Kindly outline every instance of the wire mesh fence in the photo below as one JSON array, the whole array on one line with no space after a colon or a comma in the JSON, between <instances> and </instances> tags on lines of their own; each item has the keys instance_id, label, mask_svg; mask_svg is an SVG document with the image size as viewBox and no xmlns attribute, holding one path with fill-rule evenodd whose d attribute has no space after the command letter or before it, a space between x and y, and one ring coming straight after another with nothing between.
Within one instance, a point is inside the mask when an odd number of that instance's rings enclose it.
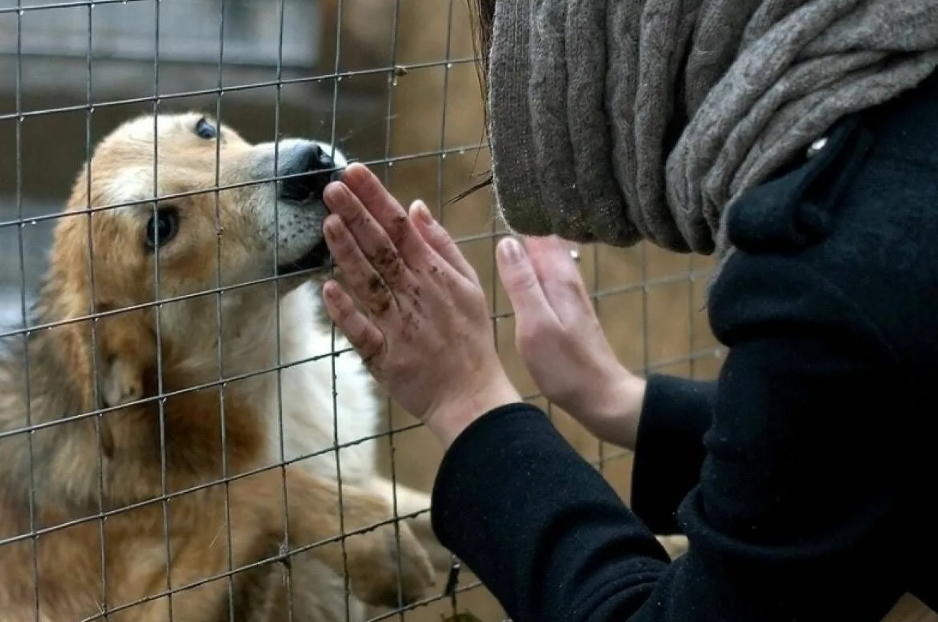
<instances>
[{"instance_id":1,"label":"wire mesh fence","mask_svg":"<svg viewBox=\"0 0 938 622\"><path fill-rule=\"evenodd\" d=\"M427 496L442 453L423 428L393 403L365 399L340 338L322 318L311 293L277 272L279 245L253 260L271 271L243 267L245 218L234 218L240 201L273 206L291 176L280 166L292 157L284 137L306 137L370 165L402 202L424 198L479 272L488 292L499 352L523 395L544 407L565 436L628 499L630 453L604 445L539 396L513 349L513 316L494 269L494 245L502 234L487 191L447 204L487 170L480 96L465 0L0 0L0 318L6 350L0 369L0 479L0 585L14 620L169 619L243 619L248 607L270 607L269 619L324 620L398 619L420 622L468 611L485 622L500 620L505 614L466 568L449 591L449 556L435 558L436 585L414 603L366 607L357 591L355 564L387 565L371 539L389 529L396 539L426 528ZM631 249L583 248L581 265L605 331L623 363L638 371L713 378L722 359L700 306L710 261L641 245ZM382 495L390 510L373 521L343 513L368 495ZM303 506L302 476L341 483L335 498L323 483L313 506ZM242 159L269 143L270 174L260 175ZM178 141L156 116L176 116L192 135ZM145 236L152 233L189 244L186 254ZM386 567L399 592L405 591L403 568ZM221 132L211 147L195 142L202 132ZM335 534L307 525L304 508ZM274 210L273 232L286 226ZM132 133L121 124L140 118Z\"/></svg>"}]
</instances>

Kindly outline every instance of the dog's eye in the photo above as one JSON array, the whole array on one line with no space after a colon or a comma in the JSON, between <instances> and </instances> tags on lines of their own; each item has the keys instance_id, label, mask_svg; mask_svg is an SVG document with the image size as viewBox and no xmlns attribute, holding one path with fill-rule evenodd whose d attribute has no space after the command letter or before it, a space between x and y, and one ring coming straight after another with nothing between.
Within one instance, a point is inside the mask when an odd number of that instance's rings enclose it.
<instances>
[{"instance_id":1,"label":"dog's eye","mask_svg":"<svg viewBox=\"0 0 938 622\"><path fill-rule=\"evenodd\" d=\"M196 132L199 137L208 140L217 138L217 129L209 123L203 118L197 122L195 129Z\"/></svg>"},{"instance_id":2,"label":"dog's eye","mask_svg":"<svg viewBox=\"0 0 938 622\"><path fill-rule=\"evenodd\" d=\"M176 234L178 229L178 215L175 209L171 208L160 208L158 212L150 218L147 224L146 235L146 245L151 249L167 244Z\"/></svg>"}]
</instances>

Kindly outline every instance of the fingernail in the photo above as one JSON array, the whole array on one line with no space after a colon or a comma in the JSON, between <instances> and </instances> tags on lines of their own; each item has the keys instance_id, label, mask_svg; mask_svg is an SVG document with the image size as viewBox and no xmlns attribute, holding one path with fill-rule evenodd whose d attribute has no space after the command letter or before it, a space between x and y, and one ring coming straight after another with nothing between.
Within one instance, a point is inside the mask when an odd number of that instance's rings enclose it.
<instances>
[{"instance_id":1,"label":"fingernail","mask_svg":"<svg viewBox=\"0 0 938 622\"><path fill-rule=\"evenodd\" d=\"M331 280L325 285L327 285L324 289L325 294L327 298L335 302L341 301L341 286L336 280Z\"/></svg>"},{"instance_id":2,"label":"fingernail","mask_svg":"<svg viewBox=\"0 0 938 622\"><path fill-rule=\"evenodd\" d=\"M323 234L328 240L333 241L337 238L338 228L338 222L337 224L338 217L334 215L330 215L323 221Z\"/></svg>"},{"instance_id":3,"label":"fingernail","mask_svg":"<svg viewBox=\"0 0 938 622\"><path fill-rule=\"evenodd\" d=\"M505 262L512 263L517 263L523 259L523 250L521 244L513 238L507 237L500 242L497 249Z\"/></svg>"},{"instance_id":4,"label":"fingernail","mask_svg":"<svg viewBox=\"0 0 938 622\"><path fill-rule=\"evenodd\" d=\"M334 181L327 184L323 191L323 196L324 202L327 208L331 213L335 204L347 200L348 189L344 182L340 181Z\"/></svg>"},{"instance_id":5,"label":"fingernail","mask_svg":"<svg viewBox=\"0 0 938 622\"><path fill-rule=\"evenodd\" d=\"M417 200L414 204L418 216L425 224L429 225L433 224L434 220L427 206L423 201Z\"/></svg>"}]
</instances>

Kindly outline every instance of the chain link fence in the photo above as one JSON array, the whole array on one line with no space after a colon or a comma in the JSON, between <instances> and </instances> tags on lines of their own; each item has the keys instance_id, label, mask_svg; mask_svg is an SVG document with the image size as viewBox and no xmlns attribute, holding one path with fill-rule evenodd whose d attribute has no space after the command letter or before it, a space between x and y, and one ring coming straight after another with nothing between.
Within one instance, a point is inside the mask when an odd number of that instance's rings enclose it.
<instances>
[{"instance_id":1,"label":"chain link fence","mask_svg":"<svg viewBox=\"0 0 938 622\"><path fill-rule=\"evenodd\" d=\"M499 349L511 376L528 399L545 407L563 434L628 500L630 453L599 443L564 413L541 399L513 349L513 316L494 269L494 245L502 233L486 190L452 203L447 201L475 183L487 169L481 106L467 11L461 0L0 0L0 319L5 343L28 343L45 329L32 324L29 316L51 264L52 233L79 172L99 140L136 115L196 110L218 117L252 143L270 141L287 136L302 136L338 145L348 156L371 165L403 203L422 197L459 242L487 287ZM711 261L641 245L628 249L582 247L581 265L601 320L620 359L634 370L714 378L723 354L708 329L701 296ZM377 445L377 469L383 476L415 490L429 491L442 454L425 429L391 402L381 411L382 430L372 438L334 442L330 456L367 439ZM452 572L441 567L434 595L403 607L324 614L315 620L397 619L418 622L469 613L486 622L501 620L504 613L465 567L445 594ZM0 512L0 549L32 542L32 568L1 565L0 576L20 571L35 576L35 619L53 619L50 602L67 587L43 584L36 559L53 526L40 533L6 524ZM76 614L74 620L134 619L133 607L113 609L107 586L75 584L71 589L103 589L98 612ZM344 601L347 587L341 580L305 586L293 579L285 581L291 591L325 591ZM32 424L0 430L0 449L22 437L37 438L43 433ZM31 501L57 477L49 467L30 470ZM235 577L252 569L230 567L223 577L231 584L225 613L238 620ZM154 616L164 619L201 620L179 603ZM122 508L110 508L93 517L103 534ZM176 587L161 585L134 607L174 593ZM140 548L154 555L171 546L140 541ZM101 551L102 564L133 570ZM23 476L9 467L0 467L1 479ZM27 527L35 527L39 510L31 507ZM224 387L240 379L220 377L214 385ZM273 560L292 572L286 557ZM174 397L150 395L161 404ZM155 500L171 506L171 494ZM341 360L332 350L321 356ZM342 534L343 544L357 535Z\"/></svg>"}]
</instances>

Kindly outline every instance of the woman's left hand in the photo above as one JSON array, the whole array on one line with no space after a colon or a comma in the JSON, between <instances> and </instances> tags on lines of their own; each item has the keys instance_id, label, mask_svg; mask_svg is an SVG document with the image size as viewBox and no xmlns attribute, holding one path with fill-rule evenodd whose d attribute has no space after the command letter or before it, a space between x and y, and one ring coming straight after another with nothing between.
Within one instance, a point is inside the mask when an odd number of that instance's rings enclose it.
<instances>
[{"instance_id":1,"label":"woman's left hand","mask_svg":"<svg viewBox=\"0 0 938 622\"><path fill-rule=\"evenodd\" d=\"M471 422L497 406L521 401L520 395L510 382L497 355L485 297L476 274L447 232L434 220L424 204L416 201L407 213L372 172L359 163L346 168L342 181L328 185L324 198L331 213L323 224L325 238L345 285L331 279L322 288L328 314L359 354L380 386L405 409L426 424L447 447Z\"/></svg>"}]
</instances>

